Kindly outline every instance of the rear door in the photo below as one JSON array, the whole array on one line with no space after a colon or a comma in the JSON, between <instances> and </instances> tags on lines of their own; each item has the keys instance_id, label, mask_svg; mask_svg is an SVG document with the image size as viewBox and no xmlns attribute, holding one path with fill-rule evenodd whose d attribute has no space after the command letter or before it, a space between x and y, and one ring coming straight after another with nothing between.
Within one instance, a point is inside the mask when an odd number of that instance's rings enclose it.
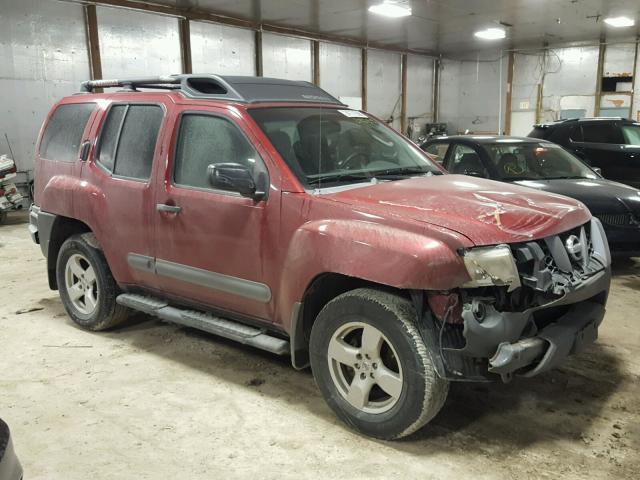
<instances>
[{"instance_id":1,"label":"rear door","mask_svg":"<svg viewBox=\"0 0 640 480\"><path fill-rule=\"evenodd\" d=\"M242 196L236 192L213 188L208 179L208 166L217 163L240 163L257 172L267 172L262 153L257 150L255 139L242 118L224 107L184 106L177 112L166 172L157 178L157 194L152 217L155 224L155 265L158 287L169 295L187 300L192 303L261 320L271 318L273 284L268 280L273 273L264 271L265 257L275 255L278 246L272 242L277 239L279 220L279 199L273 190L265 200L258 201Z\"/></svg>"},{"instance_id":2,"label":"rear door","mask_svg":"<svg viewBox=\"0 0 640 480\"><path fill-rule=\"evenodd\" d=\"M168 110L172 106L161 101L141 101L138 93L134 100L128 102L122 97L116 102L107 105L105 113L94 127L95 147L82 172L84 183L82 195L83 203L78 202L79 217L85 219L94 232L103 249L113 274L119 283L153 287L155 279L153 273L147 269L139 269L136 262L139 258L151 255L153 247L153 191L151 179L158 162L154 160L162 155L159 135Z\"/></svg>"}]
</instances>

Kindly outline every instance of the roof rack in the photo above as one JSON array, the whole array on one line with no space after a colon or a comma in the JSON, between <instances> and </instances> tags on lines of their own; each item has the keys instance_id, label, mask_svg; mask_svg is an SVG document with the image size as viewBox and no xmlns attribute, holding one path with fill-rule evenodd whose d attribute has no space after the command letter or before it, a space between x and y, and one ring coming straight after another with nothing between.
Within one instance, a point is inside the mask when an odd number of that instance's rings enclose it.
<instances>
[{"instance_id":1,"label":"roof rack","mask_svg":"<svg viewBox=\"0 0 640 480\"><path fill-rule=\"evenodd\" d=\"M81 83L81 93L92 93L97 88L121 88L125 91L137 91L138 88L175 90L190 98L223 99L246 103L275 102L293 102L324 103L343 106L344 104L337 99L315 85L305 81L295 81L263 77L239 76L223 76L207 74L183 74L177 75L143 78L136 78L115 80L90 80Z\"/></svg>"}]
</instances>

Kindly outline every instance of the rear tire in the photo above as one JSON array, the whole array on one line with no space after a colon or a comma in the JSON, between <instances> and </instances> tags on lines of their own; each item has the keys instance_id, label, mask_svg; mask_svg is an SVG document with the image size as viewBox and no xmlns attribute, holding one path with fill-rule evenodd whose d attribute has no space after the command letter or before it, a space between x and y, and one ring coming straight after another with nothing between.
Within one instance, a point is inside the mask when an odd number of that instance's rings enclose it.
<instances>
[{"instance_id":1,"label":"rear tire","mask_svg":"<svg viewBox=\"0 0 640 480\"><path fill-rule=\"evenodd\" d=\"M438 377L424 342L415 324L416 313L411 301L394 294L370 289L357 289L338 296L323 308L313 325L310 341L310 360L315 380L327 403L347 425L366 435L387 440L401 438L418 430L433 418L443 406L448 392L449 382Z\"/></svg>"},{"instance_id":2,"label":"rear tire","mask_svg":"<svg viewBox=\"0 0 640 480\"><path fill-rule=\"evenodd\" d=\"M105 258L101 250L91 245L84 237L91 234L81 234L72 236L65 241L61 247L57 258L56 273L60 297L68 314L75 323L86 330L97 331L108 329L126 320L129 314L129 309L116 303L116 297L119 292L117 285L111 273Z\"/></svg>"}]
</instances>

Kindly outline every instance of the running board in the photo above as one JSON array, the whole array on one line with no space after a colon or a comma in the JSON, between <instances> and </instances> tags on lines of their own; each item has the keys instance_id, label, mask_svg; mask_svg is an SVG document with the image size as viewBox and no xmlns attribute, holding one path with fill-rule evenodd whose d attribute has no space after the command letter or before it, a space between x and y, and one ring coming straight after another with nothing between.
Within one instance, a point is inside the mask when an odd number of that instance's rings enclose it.
<instances>
[{"instance_id":1,"label":"running board","mask_svg":"<svg viewBox=\"0 0 640 480\"><path fill-rule=\"evenodd\" d=\"M280 355L290 354L290 346L288 341L280 338L269 335L263 330L226 319L213 316L207 313L170 306L168 302L158 298L136 294L121 294L116 298L117 303L130 308L159 318L165 321L197 329Z\"/></svg>"}]
</instances>

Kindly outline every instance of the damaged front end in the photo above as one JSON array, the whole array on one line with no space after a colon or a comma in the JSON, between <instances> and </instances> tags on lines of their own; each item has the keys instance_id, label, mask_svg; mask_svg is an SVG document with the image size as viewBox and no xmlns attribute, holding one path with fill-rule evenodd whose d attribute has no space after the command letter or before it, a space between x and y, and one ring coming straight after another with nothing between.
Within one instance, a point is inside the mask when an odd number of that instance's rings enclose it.
<instances>
[{"instance_id":1,"label":"damaged front end","mask_svg":"<svg viewBox=\"0 0 640 480\"><path fill-rule=\"evenodd\" d=\"M610 281L610 255L602 224L595 218L588 223L567 232L535 241L462 251L471 280L458 289L445 292L427 292L422 325L425 338L435 354L439 374L448 379L483 381L500 377L507 382L513 375L532 376L558 366L568 355L578 352L597 338L598 328L604 316Z\"/></svg>"}]
</instances>

